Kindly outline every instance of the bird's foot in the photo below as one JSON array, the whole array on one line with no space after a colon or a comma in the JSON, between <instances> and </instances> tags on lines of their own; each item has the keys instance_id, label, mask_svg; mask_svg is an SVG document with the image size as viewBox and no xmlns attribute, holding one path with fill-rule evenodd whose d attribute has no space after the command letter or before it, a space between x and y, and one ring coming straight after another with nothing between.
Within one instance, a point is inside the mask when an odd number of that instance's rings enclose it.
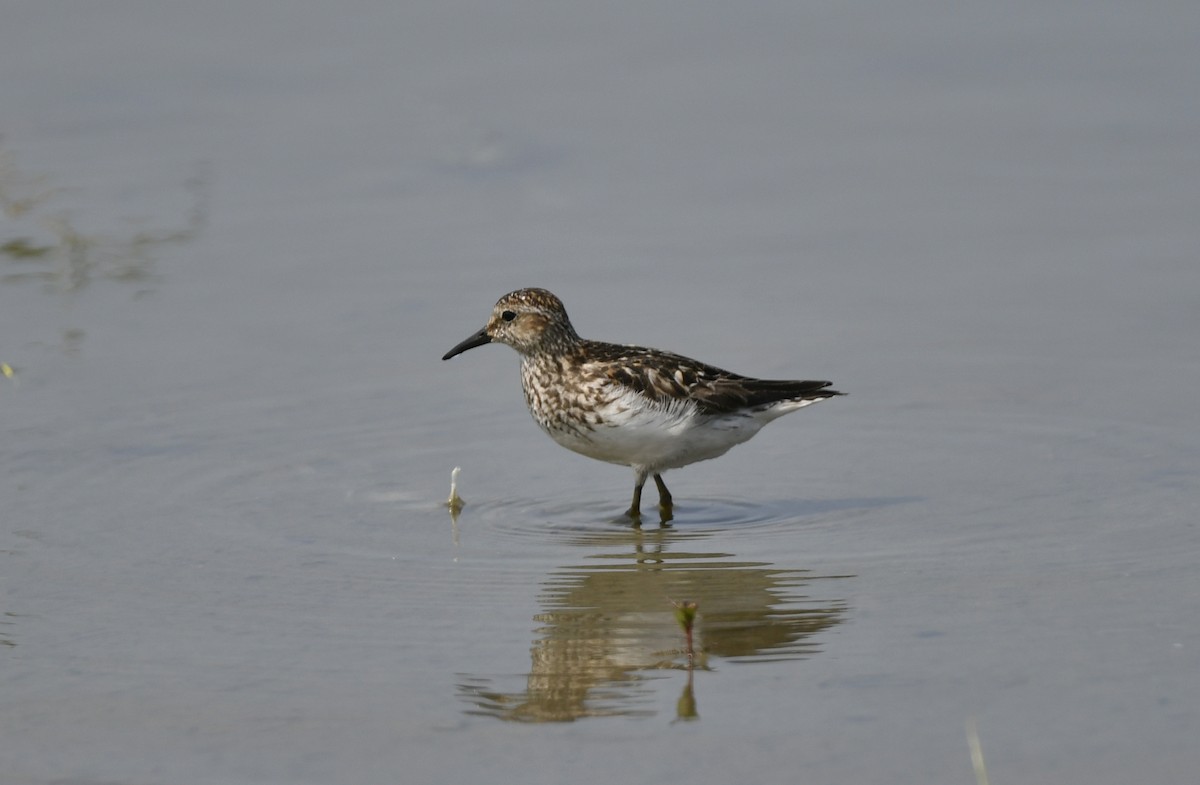
<instances>
[{"instance_id":1,"label":"bird's foot","mask_svg":"<svg viewBox=\"0 0 1200 785\"><path fill-rule=\"evenodd\" d=\"M632 523L634 529L640 529L643 521L643 517L640 511L632 508L624 512L623 518ZM665 508L660 506L658 509L660 526L667 529L670 525L669 523L673 518L672 507Z\"/></svg>"}]
</instances>

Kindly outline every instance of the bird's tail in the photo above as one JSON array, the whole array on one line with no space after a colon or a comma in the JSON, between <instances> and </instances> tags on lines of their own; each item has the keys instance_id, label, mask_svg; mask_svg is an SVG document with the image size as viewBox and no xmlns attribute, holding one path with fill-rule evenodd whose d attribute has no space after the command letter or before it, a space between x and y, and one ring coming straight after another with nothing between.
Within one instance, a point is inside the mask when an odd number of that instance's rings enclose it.
<instances>
[{"instance_id":1,"label":"bird's tail","mask_svg":"<svg viewBox=\"0 0 1200 785\"><path fill-rule=\"evenodd\" d=\"M749 404L753 406L774 403L782 401L792 401L812 403L823 399L846 394L839 391L827 389L832 383L828 381L806 380L750 380L743 383L749 394Z\"/></svg>"}]
</instances>

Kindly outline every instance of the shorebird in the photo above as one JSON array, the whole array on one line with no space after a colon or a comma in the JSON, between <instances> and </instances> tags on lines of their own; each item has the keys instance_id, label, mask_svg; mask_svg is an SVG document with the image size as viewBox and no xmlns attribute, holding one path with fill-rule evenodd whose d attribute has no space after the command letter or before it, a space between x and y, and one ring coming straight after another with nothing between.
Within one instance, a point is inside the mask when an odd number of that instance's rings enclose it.
<instances>
[{"instance_id":1,"label":"shorebird","mask_svg":"<svg viewBox=\"0 0 1200 785\"><path fill-rule=\"evenodd\" d=\"M526 287L504 295L495 305L486 326L451 349L441 358L445 361L468 350L492 342L506 344L521 354L521 377L526 403L534 420L557 443L573 451L598 460L632 467L636 476L632 503L626 515L640 521L641 491L649 476L658 488L660 517L664 523L672 518L673 499L661 476L664 471L720 456L734 446L750 439L767 423L790 412L843 393L828 389L831 381L769 380L746 377L673 353L648 348L582 339L576 332L559 297L544 289Z\"/></svg>"}]
</instances>

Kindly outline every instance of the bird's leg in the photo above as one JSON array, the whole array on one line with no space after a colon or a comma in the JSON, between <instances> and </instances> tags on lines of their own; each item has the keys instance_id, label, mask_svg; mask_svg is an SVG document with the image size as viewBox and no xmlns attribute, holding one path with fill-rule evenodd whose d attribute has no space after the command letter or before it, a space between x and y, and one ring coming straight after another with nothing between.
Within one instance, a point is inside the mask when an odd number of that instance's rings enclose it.
<instances>
[{"instance_id":1,"label":"bird's leg","mask_svg":"<svg viewBox=\"0 0 1200 785\"><path fill-rule=\"evenodd\" d=\"M647 473L638 469L636 472L635 486L631 506L626 515L636 522L640 522L640 508L642 492Z\"/></svg>"},{"instance_id":2,"label":"bird's leg","mask_svg":"<svg viewBox=\"0 0 1200 785\"><path fill-rule=\"evenodd\" d=\"M673 510L673 499L660 474L654 473L653 477L659 493L659 507L660 513L664 522L671 519Z\"/></svg>"}]
</instances>

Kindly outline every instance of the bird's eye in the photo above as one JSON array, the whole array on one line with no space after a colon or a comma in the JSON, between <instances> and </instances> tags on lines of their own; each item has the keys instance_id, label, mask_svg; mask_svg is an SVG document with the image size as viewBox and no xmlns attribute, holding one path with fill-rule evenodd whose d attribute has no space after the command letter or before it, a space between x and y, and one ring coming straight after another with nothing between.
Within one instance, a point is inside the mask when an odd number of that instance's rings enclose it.
<instances>
[{"instance_id":1,"label":"bird's eye","mask_svg":"<svg viewBox=\"0 0 1200 785\"><path fill-rule=\"evenodd\" d=\"M502 312L501 317L505 322L509 322L513 321L516 317L516 313L510 310L506 310Z\"/></svg>"}]
</instances>

